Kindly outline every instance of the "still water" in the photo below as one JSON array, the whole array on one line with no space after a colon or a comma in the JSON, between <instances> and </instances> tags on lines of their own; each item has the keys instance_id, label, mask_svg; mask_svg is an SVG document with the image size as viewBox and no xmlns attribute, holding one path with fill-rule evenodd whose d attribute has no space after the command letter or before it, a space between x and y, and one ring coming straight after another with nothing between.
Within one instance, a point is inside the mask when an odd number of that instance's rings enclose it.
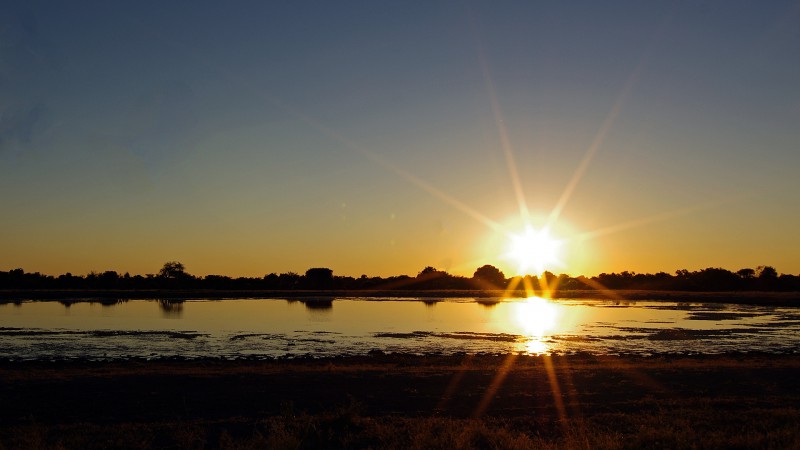
<instances>
[{"instance_id":1,"label":"still water","mask_svg":"<svg viewBox=\"0 0 800 450\"><path fill-rule=\"evenodd\" d=\"M165 301L137 300L115 302L61 301L28 301L0 304L0 359L108 359L182 357L260 358L271 357L358 355L375 351L421 354L484 353L565 354L580 352L596 354L622 354L758 352L793 353L800 351L800 309L785 307L643 301L504 299L335 298L331 299L253 299Z\"/></svg>"}]
</instances>

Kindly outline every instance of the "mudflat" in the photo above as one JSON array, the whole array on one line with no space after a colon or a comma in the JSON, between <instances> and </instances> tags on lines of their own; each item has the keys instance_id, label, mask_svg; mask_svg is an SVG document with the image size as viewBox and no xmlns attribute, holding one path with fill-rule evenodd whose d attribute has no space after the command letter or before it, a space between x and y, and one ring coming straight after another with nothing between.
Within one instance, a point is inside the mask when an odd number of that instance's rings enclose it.
<instances>
[{"instance_id":1,"label":"mudflat","mask_svg":"<svg viewBox=\"0 0 800 450\"><path fill-rule=\"evenodd\" d=\"M379 354L360 357L250 361L201 360L16 362L0 362L0 447L5 448L199 447L212 448L270 447L275 448L422 448L458 446L465 448L526 448L534 446L612 448L659 447L800 447L800 355L735 354L731 355L627 357L581 355L553 356L485 355L428 356Z\"/></svg>"}]
</instances>

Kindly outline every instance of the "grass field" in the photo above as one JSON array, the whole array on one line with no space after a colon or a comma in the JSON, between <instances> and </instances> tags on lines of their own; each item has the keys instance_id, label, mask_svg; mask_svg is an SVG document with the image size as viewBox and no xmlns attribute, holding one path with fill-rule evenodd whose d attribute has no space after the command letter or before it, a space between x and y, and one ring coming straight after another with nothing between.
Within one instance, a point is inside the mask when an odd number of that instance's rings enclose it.
<instances>
[{"instance_id":1,"label":"grass field","mask_svg":"<svg viewBox=\"0 0 800 450\"><path fill-rule=\"evenodd\" d=\"M0 448L533 448L800 448L800 355L759 355L624 357L565 356L555 357L466 355L454 356L377 355L368 357L259 361L238 361L14 362L0 363Z\"/></svg>"}]
</instances>

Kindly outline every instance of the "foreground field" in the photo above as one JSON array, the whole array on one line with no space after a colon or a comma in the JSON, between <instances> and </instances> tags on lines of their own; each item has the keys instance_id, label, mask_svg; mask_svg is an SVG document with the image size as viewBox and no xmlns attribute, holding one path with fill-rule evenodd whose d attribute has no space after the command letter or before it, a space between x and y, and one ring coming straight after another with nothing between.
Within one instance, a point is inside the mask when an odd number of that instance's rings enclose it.
<instances>
[{"instance_id":1,"label":"foreground field","mask_svg":"<svg viewBox=\"0 0 800 450\"><path fill-rule=\"evenodd\" d=\"M0 448L266 448L519 448L542 447L597 448L693 448L699 447L770 448L800 448L800 356L745 355L635 358L580 356L544 357L506 356L446 356L377 355L368 357L272 361L226 361L32 362L0 363Z\"/></svg>"}]
</instances>

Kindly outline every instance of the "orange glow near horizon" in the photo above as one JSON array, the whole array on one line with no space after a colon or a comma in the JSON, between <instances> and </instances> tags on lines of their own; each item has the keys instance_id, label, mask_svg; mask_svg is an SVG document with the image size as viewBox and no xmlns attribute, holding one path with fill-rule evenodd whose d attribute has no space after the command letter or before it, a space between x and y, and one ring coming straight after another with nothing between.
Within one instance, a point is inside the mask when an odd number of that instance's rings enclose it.
<instances>
[{"instance_id":1,"label":"orange glow near horizon","mask_svg":"<svg viewBox=\"0 0 800 450\"><path fill-rule=\"evenodd\" d=\"M498 232L489 232L476 244L474 260L495 265L509 278L530 275L540 277L545 272L575 274L583 274L589 265L597 259L598 253L591 239L580 240L581 230L572 226L570 221L563 219L551 224L547 224L547 215L541 211L533 211L528 219L513 215L501 222L502 230ZM546 290L547 286L530 286L529 294L533 296L533 290Z\"/></svg>"}]
</instances>

